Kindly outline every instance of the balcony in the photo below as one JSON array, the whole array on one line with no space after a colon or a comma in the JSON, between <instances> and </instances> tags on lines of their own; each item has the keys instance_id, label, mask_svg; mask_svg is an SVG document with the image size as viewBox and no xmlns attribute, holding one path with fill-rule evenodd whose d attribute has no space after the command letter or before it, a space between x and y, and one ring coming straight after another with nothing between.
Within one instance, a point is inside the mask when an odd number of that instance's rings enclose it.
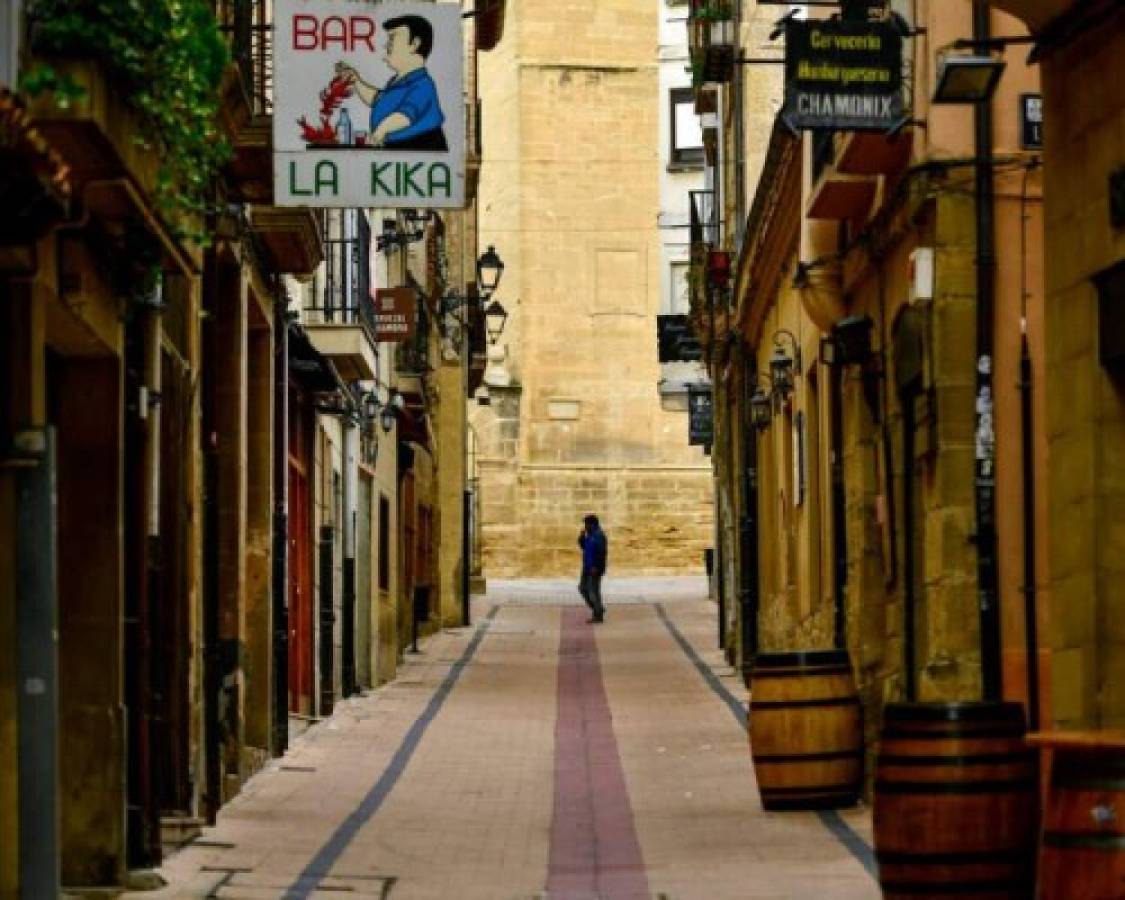
<instances>
[{"instance_id":1,"label":"balcony","mask_svg":"<svg viewBox=\"0 0 1125 900\"><path fill-rule=\"evenodd\" d=\"M371 236L365 213L359 210L323 211L319 225L326 237L323 288L316 305L303 309L304 329L316 351L331 361L344 381L371 380L377 377L377 362L371 304L368 300L370 289L370 259Z\"/></svg>"},{"instance_id":2,"label":"balcony","mask_svg":"<svg viewBox=\"0 0 1125 900\"><path fill-rule=\"evenodd\" d=\"M223 104L220 117L234 152L228 169L234 186L243 202L270 203L272 198L272 122L273 76L272 42L273 28L270 5L264 0L219 0L214 8L222 31L228 37L233 61L223 82Z\"/></svg>"},{"instance_id":3,"label":"balcony","mask_svg":"<svg viewBox=\"0 0 1125 900\"><path fill-rule=\"evenodd\" d=\"M341 378L346 382L375 379L377 375L377 358L374 346L357 310L319 307L307 307L305 311L304 329L316 351L333 363Z\"/></svg>"},{"instance_id":4,"label":"balcony","mask_svg":"<svg viewBox=\"0 0 1125 900\"><path fill-rule=\"evenodd\" d=\"M821 130L812 133L812 189L807 212L808 218L838 221L849 220L863 217L870 208L875 196L877 182L873 176L848 174L840 170L837 155L836 135L830 131Z\"/></svg>"},{"instance_id":5,"label":"balcony","mask_svg":"<svg viewBox=\"0 0 1125 900\"><path fill-rule=\"evenodd\" d=\"M52 224L62 218L69 207L71 189L69 168L59 154L37 136L27 120L26 110L14 95L0 87L0 168L6 176L0 183L0 203L5 209L19 210L19 215L7 217L0 224L0 247L34 244ZM33 251L25 245L25 251L14 256L18 264L9 266L0 253L0 270L33 268Z\"/></svg>"},{"instance_id":6,"label":"balcony","mask_svg":"<svg viewBox=\"0 0 1125 900\"><path fill-rule=\"evenodd\" d=\"M273 270L280 273L298 275L310 275L324 261L325 249L322 240L321 222L313 211L301 207L285 208L255 205L251 208L250 217L251 228L260 241Z\"/></svg>"},{"instance_id":7,"label":"balcony","mask_svg":"<svg viewBox=\"0 0 1125 900\"><path fill-rule=\"evenodd\" d=\"M849 132L838 137L836 168L840 174L869 176L880 175L895 175L903 171L910 162L913 146L913 133L908 129L893 137L877 132Z\"/></svg>"},{"instance_id":8,"label":"balcony","mask_svg":"<svg viewBox=\"0 0 1125 900\"><path fill-rule=\"evenodd\" d=\"M83 93L65 109L48 96L37 98L30 103L29 110L35 128L64 161L75 184L130 177L143 189L151 193L155 186L160 157L138 144L135 139L141 132L139 120L126 105L121 92L111 82L99 64L87 60L50 60L60 77L72 79Z\"/></svg>"},{"instance_id":9,"label":"balcony","mask_svg":"<svg viewBox=\"0 0 1125 900\"><path fill-rule=\"evenodd\" d=\"M136 139L144 133L138 115L126 104L122 92L99 63L89 60L52 58L48 60L61 79L69 79L80 89L80 95L64 109L50 95L33 99L28 104L26 117L21 113L20 118L36 135L36 140L51 151L52 166L65 173L73 196L82 198L82 204L91 216L111 225L110 232L121 235L124 223L139 225L155 238L167 258L183 271L196 271L202 266L199 248L189 247L177 239L170 224L158 214L152 199L155 195L161 156ZM192 226L181 218L176 224Z\"/></svg>"}]
</instances>

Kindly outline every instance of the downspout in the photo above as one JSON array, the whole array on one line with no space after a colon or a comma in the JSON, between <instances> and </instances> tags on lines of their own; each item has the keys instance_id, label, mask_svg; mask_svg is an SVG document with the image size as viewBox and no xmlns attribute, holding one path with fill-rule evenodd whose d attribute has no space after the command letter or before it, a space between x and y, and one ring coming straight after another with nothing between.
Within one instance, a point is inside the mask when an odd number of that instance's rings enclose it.
<instances>
[{"instance_id":1,"label":"downspout","mask_svg":"<svg viewBox=\"0 0 1125 900\"><path fill-rule=\"evenodd\" d=\"M903 389L899 394L903 424L903 548L903 615L904 697L907 702L915 702L917 698L916 640L916 577L915 480L914 467L916 426L915 403L916 395L913 389Z\"/></svg>"},{"instance_id":2,"label":"downspout","mask_svg":"<svg viewBox=\"0 0 1125 900\"><path fill-rule=\"evenodd\" d=\"M157 610L163 611L165 599L161 594L163 557L160 530L162 388L163 276L161 272L147 301L149 308L144 326L145 356L144 394L140 413L146 419L145 458L148 478L145 519L144 584L139 601L146 606L141 615L149 633L140 638L143 659L138 661L143 671L147 670L147 684L142 686L142 739L147 746L141 752L142 758L147 757L147 773L141 775L144 808L141 812L144 862L155 862L161 860L160 823L160 805L157 794L166 762L157 751L157 718L155 686L163 681L168 663L156 646Z\"/></svg>"},{"instance_id":3,"label":"downspout","mask_svg":"<svg viewBox=\"0 0 1125 900\"><path fill-rule=\"evenodd\" d=\"M742 548L742 563L740 605L743 650L742 673L744 683L749 685L754 661L759 649L759 634L758 619L760 590L759 586L758 433L755 427L740 423L744 431L743 489ZM748 347L745 361L743 394L747 407L757 381L757 362L755 353Z\"/></svg>"},{"instance_id":4,"label":"downspout","mask_svg":"<svg viewBox=\"0 0 1125 900\"><path fill-rule=\"evenodd\" d=\"M975 110L975 189L977 262L977 333L975 498L978 589L981 641L982 691L984 701L999 701L1002 691L1001 660L1001 640L996 553L997 547L995 508L995 459L992 370L993 362L995 282L994 183L992 168L992 117L991 100L977 102ZM986 42L991 35L989 6L982 0L973 0L973 37L976 42Z\"/></svg>"},{"instance_id":5,"label":"downspout","mask_svg":"<svg viewBox=\"0 0 1125 900\"><path fill-rule=\"evenodd\" d=\"M288 321L285 289L278 284L275 302L274 422L274 485L272 597L273 651L273 729L271 750L276 757L284 754L288 745L288 586L289 579L288 530L289 391Z\"/></svg>"},{"instance_id":6,"label":"downspout","mask_svg":"<svg viewBox=\"0 0 1125 900\"><path fill-rule=\"evenodd\" d=\"M843 414L842 391L843 372L841 366L831 366L830 371L831 439L831 505L833 544L834 648L845 649L847 645L847 539L846 498L844 478L843 447Z\"/></svg>"},{"instance_id":7,"label":"downspout","mask_svg":"<svg viewBox=\"0 0 1125 900\"><path fill-rule=\"evenodd\" d=\"M219 636L219 543L215 538L219 530L219 467L215 416L216 360L214 325L219 287L218 256L214 248L206 250L204 269L203 310L207 315L202 320L201 334L202 422L203 500L203 608L202 613L204 721L203 735L204 773L203 812L208 824L214 824L222 801L221 738L219 700L222 689L222 658Z\"/></svg>"},{"instance_id":8,"label":"downspout","mask_svg":"<svg viewBox=\"0 0 1125 900\"><path fill-rule=\"evenodd\" d=\"M1033 400L1033 370L1027 335L1026 303L1027 299L1026 270L1027 248L1027 189L1031 165L1024 172L1021 197L1021 350L1019 387L1021 396L1021 433L1023 482L1025 635L1028 718L1029 730L1038 731L1040 723L1040 709L1037 600L1036 505L1034 459Z\"/></svg>"},{"instance_id":9,"label":"downspout","mask_svg":"<svg viewBox=\"0 0 1125 900\"><path fill-rule=\"evenodd\" d=\"M1024 533L1024 574L1026 665L1028 716L1029 730L1036 731L1039 727L1039 686L1036 566L1035 490L1032 399L1032 365L1024 321L1022 325L1020 372L1022 459L1023 475Z\"/></svg>"},{"instance_id":10,"label":"downspout","mask_svg":"<svg viewBox=\"0 0 1125 900\"><path fill-rule=\"evenodd\" d=\"M356 616L356 543L355 539L356 501L356 455L354 451L356 430L350 413L342 422L343 445L342 449L341 488L344 508L342 519L342 591L341 595L342 617L341 637L342 641L342 654L341 689L343 697L349 697L356 692L355 620Z\"/></svg>"}]
</instances>

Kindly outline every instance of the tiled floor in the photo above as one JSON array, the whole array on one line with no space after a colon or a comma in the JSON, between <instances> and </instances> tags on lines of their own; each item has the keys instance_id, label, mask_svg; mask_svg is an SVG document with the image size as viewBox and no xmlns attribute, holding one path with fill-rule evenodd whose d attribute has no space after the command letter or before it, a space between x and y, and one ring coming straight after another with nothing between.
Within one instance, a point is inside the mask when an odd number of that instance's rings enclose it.
<instances>
[{"instance_id":1,"label":"tiled floor","mask_svg":"<svg viewBox=\"0 0 1125 900\"><path fill-rule=\"evenodd\" d=\"M498 582L474 602L475 627L436 635L408 660L397 681L369 695L342 703L333 717L303 732L289 753L251 781L200 839L164 864L168 888L147 897L366 897L387 900L543 900L588 900L634 900L639 889L669 900L867 900L880 894L864 863L871 819L861 808L830 819L810 813L764 814L758 802L744 732L732 711L745 691L714 648L715 612L699 579L618 579L607 582L608 617L602 626L588 626L571 581ZM694 661L676 639L674 630L689 644ZM719 676L710 685L698 666ZM851 837L852 851L836 835Z\"/></svg>"}]
</instances>

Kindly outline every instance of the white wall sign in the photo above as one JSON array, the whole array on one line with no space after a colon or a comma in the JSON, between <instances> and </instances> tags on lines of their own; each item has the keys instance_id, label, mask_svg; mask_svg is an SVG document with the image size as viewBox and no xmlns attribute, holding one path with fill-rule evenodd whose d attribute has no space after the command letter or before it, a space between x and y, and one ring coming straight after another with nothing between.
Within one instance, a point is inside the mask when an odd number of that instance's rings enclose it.
<instances>
[{"instance_id":1,"label":"white wall sign","mask_svg":"<svg viewBox=\"0 0 1125 900\"><path fill-rule=\"evenodd\" d=\"M463 51L460 6L450 3L369 2L358 0L277 0L275 42L274 167L275 204L279 206L453 208L464 206L465 123L463 89Z\"/></svg>"}]
</instances>

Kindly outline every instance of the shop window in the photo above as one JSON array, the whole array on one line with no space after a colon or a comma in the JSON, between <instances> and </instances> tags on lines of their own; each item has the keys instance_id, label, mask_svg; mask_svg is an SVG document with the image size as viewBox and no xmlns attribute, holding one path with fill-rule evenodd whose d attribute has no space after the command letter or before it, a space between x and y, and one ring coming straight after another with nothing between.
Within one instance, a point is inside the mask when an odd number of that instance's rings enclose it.
<instances>
[{"instance_id":1,"label":"shop window","mask_svg":"<svg viewBox=\"0 0 1125 900\"><path fill-rule=\"evenodd\" d=\"M696 114L693 94L691 88L675 88L670 91L670 125L671 141L669 167L676 169L702 169L704 161L703 138L699 120Z\"/></svg>"}]
</instances>

